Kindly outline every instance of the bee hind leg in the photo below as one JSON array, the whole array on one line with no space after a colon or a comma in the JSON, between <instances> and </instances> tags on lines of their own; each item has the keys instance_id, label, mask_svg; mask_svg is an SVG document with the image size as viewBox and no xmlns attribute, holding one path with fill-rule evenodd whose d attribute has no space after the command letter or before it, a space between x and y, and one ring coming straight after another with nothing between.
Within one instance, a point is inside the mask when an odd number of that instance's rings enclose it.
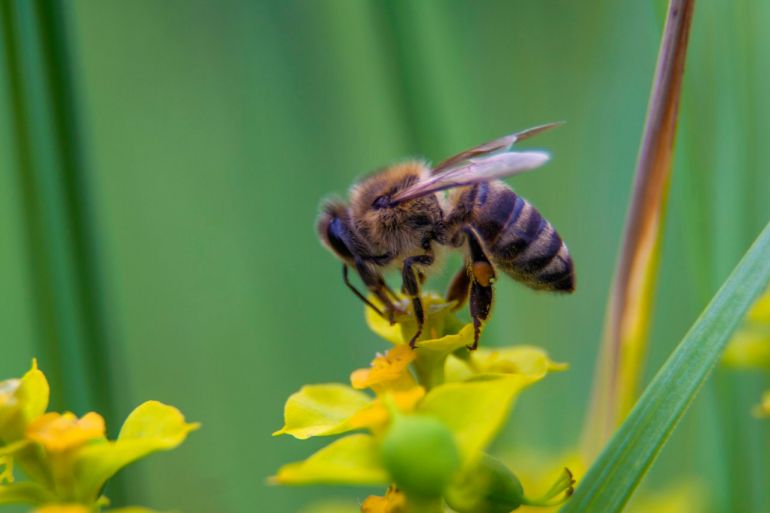
<instances>
[{"instance_id":1,"label":"bee hind leg","mask_svg":"<svg viewBox=\"0 0 770 513\"><path fill-rule=\"evenodd\" d=\"M469 273L471 281L470 290L470 313L473 320L474 330L474 343L467 348L474 350L478 347L478 343L482 326L489 316L494 298L493 284L495 277L494 268L487 257L475 232L470 228L465 228L465 232L467 237L471 261Z\"/></svg>"},{"instance_id":2,"label":"bee hind leg","mask_svg":"<svg viewBox=\"0 0 770 513\"><path fill-rule=\"evenodd\" d=\"M409 345L413 350L416 346L416 342L422 332L425 318L424 311L420 296L420 281L419 274L414 267L414 265L431 265L435 258L429 254L415 256L407 257L404 261L402 272L402 291L411 298L417 326L417 331L410 340Z\"/></svg>"},{"instance_id":3,"label":"bee hind leg","mask_svg":"<svg viewBox=\"0 0 770 513\"><path fill-rule=\"evenodd\" d=\"M447 302L456 302L452 309L457 310L463 306L467 299L469 294L471 282L471 269L469 264L467 264L457 272L451 283L447 292L446 298Z\"/></svg>"}]
</instances>

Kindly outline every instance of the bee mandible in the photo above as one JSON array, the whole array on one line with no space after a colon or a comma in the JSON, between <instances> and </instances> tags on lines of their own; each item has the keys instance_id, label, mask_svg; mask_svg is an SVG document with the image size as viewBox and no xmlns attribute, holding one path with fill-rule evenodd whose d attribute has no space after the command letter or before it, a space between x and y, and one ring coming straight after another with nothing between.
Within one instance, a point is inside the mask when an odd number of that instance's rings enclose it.
<instances>
[{"instance_id":1,"label":"bee mandible","mask_svg":"<svg viewBox=\"0 0 770 513\"><path fill-rule=\"evenodd\" d=\"M474 343L469 349L477 348L481 328L489 316L493 301L493 287L497 269L533 289L569 293L574 291L574 266L567 247L551 224L526 200L499 179L540 167L549 160L549 154L541 151L511 151L512 144L561 124L551 123L508 135L480 145L447 159L433 167L422 161L408 161L385 168L354 184L349 193L349 203L330 201L324 204L316 226L320 239L343 263L343 280L347 287L369 307L393 323L395 314L402 312L398 297L382 277L388 269L399 269L402 279L402 293L411 299L417 329L409 343L413 349L423 329L425 314L420 297L420 287L442 247L465 250L464 264L452 281L446 299L455 302L454 308L460 308L469 297L469 308L474 327ZM355 270L370 293L383 305L383 310L374 304L349 281L349 267Z\"/></svg>"}]
</instances>

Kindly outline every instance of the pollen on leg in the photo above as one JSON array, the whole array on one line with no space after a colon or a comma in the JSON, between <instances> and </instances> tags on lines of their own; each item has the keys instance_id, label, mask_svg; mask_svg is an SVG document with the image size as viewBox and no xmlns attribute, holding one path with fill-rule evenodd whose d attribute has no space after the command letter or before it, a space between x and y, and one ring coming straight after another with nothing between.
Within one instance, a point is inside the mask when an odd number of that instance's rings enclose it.
<instances>
[{"instance_id":1,"label":"pollen on leg","mask_svg":"<svg viewBox=\"0 0 770 513\"><path fill-rule=\"evenodd\" d=\"M487 262L481 261L477 261L472 264L472 271L474 278L480 285L484 287L488 287L493 280L495 276L494 270L492 266Z\"/></svg>"}]
</instances>

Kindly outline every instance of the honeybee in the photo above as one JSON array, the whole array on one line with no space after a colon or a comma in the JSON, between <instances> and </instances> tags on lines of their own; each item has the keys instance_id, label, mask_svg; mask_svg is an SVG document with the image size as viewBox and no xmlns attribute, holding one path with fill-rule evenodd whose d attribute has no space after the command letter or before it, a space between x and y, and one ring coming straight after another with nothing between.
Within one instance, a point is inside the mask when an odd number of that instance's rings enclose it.
<instances>
[{"instance_id":1,"label":"honeybee","mask_svg":"<svg viewBox=\"0 0 770 513\"><path fill-rule=\"evenodd\" d=\"M317 222L318 234L323 244L343 262L343 282L361 301L393 324L395 313L403 313L397 296L384 280L383 272L394 268L401 271L403 293L411 299L417 329L409 343L413 349L422 331L425 315L420 296L420 288L441 247L464 249L466 261L449 286L446 300L456 302L453 308L460 308L469 296L469 308L474 327L474 343L468 349L477 349L482 324L488 319L493 301L493 286L498 269L533 289L569 293L574 291L574 266L567 247L551 224L527 201L515 193L499 179L539 167L549 161L549 154L541 151L509 151L513 144L560 124L551 123L502 137L462 152L432 167L422 161L408 161L385 168L354 184L349 193L349 204L339 201L327 201ZM349 281L349 270L352 266L368 290L384 307L384 311L374 304Z\"/></svg>"}]
</instances>

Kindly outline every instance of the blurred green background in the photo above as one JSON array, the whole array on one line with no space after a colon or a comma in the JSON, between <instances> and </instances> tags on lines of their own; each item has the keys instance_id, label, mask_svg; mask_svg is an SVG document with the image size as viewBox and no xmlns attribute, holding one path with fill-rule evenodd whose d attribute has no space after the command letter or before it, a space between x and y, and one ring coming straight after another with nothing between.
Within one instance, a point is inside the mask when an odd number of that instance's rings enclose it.
<instances>
[{"instance_id":1,"label":"blurred green background","mask_svg":"<svg viewBox=\"0 0 770 513\"><path fill-rule=\"evenodd\" d=\"M265 481L282 463L303 458L322 444L269 436L281 425L283 400L303 384L344 380L388 345L365 329L360 303L342 285L338 263L318 243L313 228L320 200L333 193L341 196L357 176L410 155L437 160L488 139L547 121L566 120L568 124L528 144L551 150L554 160L543 170L511 181L558 228L577 262L578 291L571 297L540 295L506 279L499 283L496 311L482 344L535 343L572 367L523 395L499 447L556 454L577 443L584 416L655 63L664 10L663 2L487 1L196 1L68 2L45 16L46 3L4 1L0 89L0 377L20 376L34 354L54 382L56 406L73 409L106 408L113 433L133 406L150 397L175 405L204 427L175 452L154 457L126 472L123 483L129 502L189 513L293 512L321 497L366 497L370 489L272 488ZM770 95L770 3L716 0L697 5L691 39L648 375L658 367L770 216ZM767 378L721 372L699 399L653 469L648 485L672 482L673 476L698 475L710 493L713 512L737 502L750 511L770 511L768 462L769 428L747 415ZM46 129L46 112L56 112L56 101L35 103L48 89L64 93L66 125L58 127L61 146ZM32 161L24 164L15 82L31 92L27 99ZM46 22L65 29L51 44L61 55L44 53ZM44 79L57 57L72 87ZM448 268L430 287L443 290L452 271Z\"/></svg>"}]
</instances>

